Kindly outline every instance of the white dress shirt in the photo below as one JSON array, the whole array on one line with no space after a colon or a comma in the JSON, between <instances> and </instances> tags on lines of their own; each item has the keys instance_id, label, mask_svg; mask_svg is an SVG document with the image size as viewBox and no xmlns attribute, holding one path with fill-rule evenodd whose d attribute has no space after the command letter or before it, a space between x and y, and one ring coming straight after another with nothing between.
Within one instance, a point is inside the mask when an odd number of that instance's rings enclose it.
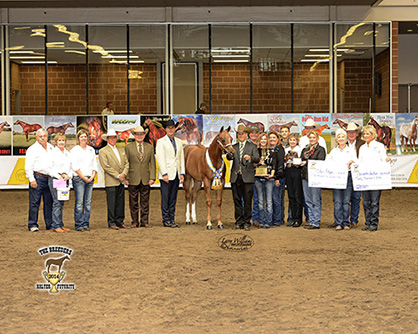
<instances>
[{"instance_id":1,"label":"white dress shirt","mask_svg":"<svg viewBox=\"0 0 418 334\"><path fill-rule=\"evenodd\" d=\"M49 174L50 160L50 153L53 149L53 146L49 143L47 143L47 148L45 149L37 142L36 142L28 148L26 153L25 162L25 170L26 176L29 180L29 182L35 181L34 172L36 172L48 175Z\"/></svg>"},{"instance_id":2,"label":"white dress shirt","mask_svg":"<svg viewBox=\"0 0 418 334\"><path fill-rule=\"evenodd\" d=\"M71 159L70 152L64 148L64 151L61 151L58 147L54 147L50 154L51 154L51 161L50 170L48 174L53 177L59 179L61 175L61 174L65 173L66 174L70 177L72 176L71 161Z\"/></svg>"},{"instance_id":3,"label":"white dress shirt","mask_svg":"<svg viewBox=\"0 0 418 334\"><path fill-rule=\"evenodd\" d=\"M78 145L71 150L71 162L72 168L74 172L80 169L82 175L87 176L92 176L94 171L98 171L96 156L94 148L88 145L87 145L85 150ZM74 175L78 175L75 172Z\"/></svg>"},{"instance_id":4,"label":"white dress shirt","mask_svg":"<svg viewBox=\"0 0 418 334\"><path fill-rule=\"evenodd\" d=\"M300 148L303 150L309 143L309 139L307 135L301 137L299 143ZM325 150L326 155L327 153L327 147L325 139L323 137L319 136L319 138L318 142L320 146L322 146Z\"/></svg>"},{"instance_id":5,"label":"white dress shirt","mask_svg":"<svg viewBox=\"0 0 418 334\"><path fill-rule=\"evenodd\" d=\"M348 163L351 161L355 161L357 160L356 153L354 147L348 147L348 145L346 145L346 147L342 149L338 147L333 148L327 157L327 160L331 160L342 164L346 164L348 169Z\"/></svg>"},{"instance_id":6,"label":"white dress shirt","mask_svg":"<svg viewBox=\"0 0 418 334\"><path fill-rule=\"evenodd\" d=\"M359 154L359 163L369 163L367 164L378 162L384 162L387 158L385 146L381 143L376 141L377 140L373 140L368 144L367 142L360 147Z\"/></svg>"}]
</instances>

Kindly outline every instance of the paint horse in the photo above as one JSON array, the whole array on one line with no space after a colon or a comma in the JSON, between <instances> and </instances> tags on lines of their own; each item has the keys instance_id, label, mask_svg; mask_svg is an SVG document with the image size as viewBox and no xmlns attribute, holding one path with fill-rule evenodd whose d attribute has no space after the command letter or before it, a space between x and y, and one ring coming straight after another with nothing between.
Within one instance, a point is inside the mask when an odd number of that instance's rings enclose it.
<instances>
[{"instance_id":1,"label":"paint horse","mask_svg":"<svg viewBox=\"0 0 418 334\"><path fill-rule=\"evenodd\" d=\"M224 152L227 156L233 158L235 151L232 145L232 138L229 133L230 127L224 130L223 126L217 135L213 140L208 148L202 145L189 145L184 148L186 172L184 182L186 205L186 225L190 225L190 211L193 224L197 224L196 211L196 204L197 194L203 184L206 195L207 217L207 224L206 228L212 230L211 215L211 211L212 201L210 192L211 188L215 189L217 193L217 211L218 229L224 229L221 219L222 194L225 183L225 178L226 168L222 156Z\"/></svg>"},{"instance_id":2,"label":"paint horse","mask_svg":"<svg viewBox=\"0 0 418 334\"><path fill-rule=\"evenodd\" d=\"M9 123L7 121L3 121L5 122L0 123L0 135L2 132L4 127L10 127Z\"/></svg>"},{"instance_id":3,"label":"paint horse","mask_svg":"<svg viewBox=\"0 0 418 334\"><path fill-rule=\"evenodd\" d=\"M417 131L418 117L414 117L416 118L410 123L404 124L402 124L399 129L399 134L401 142L401 150L406 151L408 151L408 141L409 143L409 148L411 152L416 150L415 145L417 137Z\"/></svg>"},{"instance_id":4,"label":"paint horse","mask_svg":"<svg viewBox=\"0 0 418 334\"><path fill-rule=\"evenodd\" d=\"M129 139L132 133L131 131L135 129L136 128L132 128L121 132L120 131L116 131L117 136L118 134L118 139L125 141L125 145L127 145Z\"/></svg>"},{"instance_id":5,"label":"paint horse","mask_svg":"<svg viewBox=\"0 0 418 334\"><path fill-rule=\"evenodd\" d=\"M26 123L20 120L16 120L14 123L14 125L19 125L21 126L26 137L26 142L30 141L29 140L29 133L35 132L40 129L42 128L42 126L38 124L32 124Z\"/></svg>"},{"instance_id":6,"label":"paint horse","mask_svg":"<svg viewBox=\"0 0 418 334\"><path fill-rule=\"evenodd\" d=\"M51 265L54 265L58 267L58 272L60 272L62 266L64 261L66 260L70 260L69 256L67 255L57 259L51 258L47 260L46 261L45 263L48 274L50 271L50 269Z\"/></svg>"},{"instance_id":7,"label":"paint horse","mask_svg":"<svg viewBox=\"0 0 418 334\"><path fill-rule=\"evenodd\" d=\"M60 133L65 134L66 130L70 127L74 127L74 125L70 122L57 127L53 126L51 126L47 128L48 136L50 136L53 134L55 134Z\"/></svg>"},{"instance_id":8,"label":"paint horse","mask_svg":"<svg viewBox=\"0 0 418 334\"><path fill-rule=\"evenodd\" d=\"M321 135L324 129L329 129L331 128L327 125L329 124L325 124L323 125L318 128L314 129L314 131L315 131L320 135ZM307 133L307 130L305 129L303 129L302 134L304 137Z\"/></svg>"},{"instance_id":9,"label":"paint horse","mask_svg":"<svg viewBox=\"0 0 418 334\"><path fill-rule=\"evenodd\" d=\"M145 121L144 122L144 126L149 128L149 142L155 147L156 144L158 140L166 135L166 132L161 123L157 121L153 120L148 117L147 117Z\"/></svg>"},{"instance_id":10,"label":"paint horse","mask_svg":"<svg viewBox=\"0 0 418 334\"><path fill-rule=\"evenodd\" d=\"M259 127L260 132L264 132L264 124L261 122L251 122L247 120L240 118L237 123L237 124L241 124L241 122L244 126L249 127L254 126L254 125Z\"/></svg>"},{"instance_id":11,"label":"paint horse","mask_svg":"<svg viewBox=\"0 0 418 334\"><path fill-rule=\"evenodd\" d=\"M292 121L284 124L275 124L270 126L269 131L274 131L280 133L281 128L287 126L289 129L294 126L298 126L297 122L296 121Z\"/></svg>"},{"instance_id":12,"label":"paint horse","mask_svg":"<svg viewBox=\"0 0 418 334\"><path fill-rule=\"evenodd\" d=\"M377 136L377 141L382 143L385 145L387 150L390 150L390 146L392 134L392 132L389 126L383 125L385 126L381 126L373 117L370 117L368 124L368 125L372 125L376 130Z\"/></svg>"}]
</instances>

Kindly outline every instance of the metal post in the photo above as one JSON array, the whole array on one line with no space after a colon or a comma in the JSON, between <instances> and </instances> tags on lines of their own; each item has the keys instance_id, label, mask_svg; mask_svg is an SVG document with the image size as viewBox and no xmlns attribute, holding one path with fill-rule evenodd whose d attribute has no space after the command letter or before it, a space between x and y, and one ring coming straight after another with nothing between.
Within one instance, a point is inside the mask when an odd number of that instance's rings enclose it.
<instances>
[{"instance_id":1,"label":"metal post","mask_svg":"<svg viewBox=\"0 0 418 334\"><path fill-rule=\"evenodd\" d=\"M130 37L129 26L127 23L126 27L127 41L127 113L130 114L130 80L129 76L130 68L130 59L129 55L130 47Z\"/></svg>"},{"instance_id":2,"label":"metal post","mask_svg":"<svg viewBox=\"0 0 418 334\"><path fill-rule=\"evenodd\" d=\"M45 115L49 114L48 113L48 61L47 42L47 25L44 25L45 36L44 40L44 44L45 62Z\"/></svg>"},{"instance_id":3,"label":"metal post","mask_svg":"<svg viewBox=\"0 0 418 334\"><path fill-rule=\"evenodd\" d=\"M253 113L253 34L252 25L251 23L249 27L250 29L250 72L250 113Z\"/></svg>"}]
</instances>

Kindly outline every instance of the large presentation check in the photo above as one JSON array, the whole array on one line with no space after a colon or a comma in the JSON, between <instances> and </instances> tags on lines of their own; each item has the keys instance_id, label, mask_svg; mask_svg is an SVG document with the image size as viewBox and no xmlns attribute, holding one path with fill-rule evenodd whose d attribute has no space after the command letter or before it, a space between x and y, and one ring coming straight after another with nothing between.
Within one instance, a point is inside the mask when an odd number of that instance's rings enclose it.
<instances>
[{"instance_id":1,"label":"large presentation check","mask_svg":"<svg viewBox=\"0 0 418 334\"><path fill-rule=\"evenodd\" d=\"M353 186L355 191L377 190L392 189L391 168L390 163L384 161L383 163L365 164L358 165L354 163L351 167L352 176L353 180Z\"/></svg>"},{"instance_id":2,"label":"large presentation check","mask_svg":"<svg viewBox=\"0 0 418 334\"><path fill-rule=\"evenodd\" d=\"M323 188L336 189L345 189L347 186L348 172L348 168L347 164L343 164L341 163L328 160L309 160L308 165L308 183L309 187Z\"/></svg>"}]
</instances>

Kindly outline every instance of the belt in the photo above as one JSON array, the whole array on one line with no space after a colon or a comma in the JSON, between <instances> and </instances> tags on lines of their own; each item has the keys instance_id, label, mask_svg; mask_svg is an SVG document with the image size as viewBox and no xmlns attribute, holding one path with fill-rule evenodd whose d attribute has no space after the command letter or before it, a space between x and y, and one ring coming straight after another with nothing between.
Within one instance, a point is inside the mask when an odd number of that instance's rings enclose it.
<instances>
[{"instance_id":1,"label":"belt","mask_svg":"<svg viewBox=\"0 0 418 334\"><path fill-rule=\"evenodd\" d=\"M34 171L34 175L35 174L45 177L49 177L49 175Z\"/></svg>"}]
</instances>

